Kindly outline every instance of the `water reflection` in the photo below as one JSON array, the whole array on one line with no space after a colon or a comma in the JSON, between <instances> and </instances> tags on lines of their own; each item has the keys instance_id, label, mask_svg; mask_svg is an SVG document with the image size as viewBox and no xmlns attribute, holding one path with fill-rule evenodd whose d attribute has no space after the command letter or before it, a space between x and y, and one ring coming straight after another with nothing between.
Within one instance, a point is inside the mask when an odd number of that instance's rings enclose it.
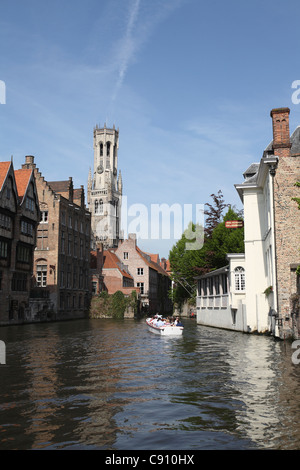
<instances>
[{"instance_id":1,"label":"water reflection","mask_svg":"<svg viewBox=\"0 0 300 470\"><path fill-rule=\"evenodd\" d=\"M293 365L291 359L293 352L289 343L276 342L271 338L253 336L196 326L195 320L187 320L183 338L160 338L148 332L143 323L131 320L119 321L81 321L53 324L6 327L0 330L0 337L7 345L7 366L0 366L1 387L0 394L0 449L188 449L239 449L264 448L297 449L300 443L299 420L299 366Z\"/></svg>"}]
</instances>

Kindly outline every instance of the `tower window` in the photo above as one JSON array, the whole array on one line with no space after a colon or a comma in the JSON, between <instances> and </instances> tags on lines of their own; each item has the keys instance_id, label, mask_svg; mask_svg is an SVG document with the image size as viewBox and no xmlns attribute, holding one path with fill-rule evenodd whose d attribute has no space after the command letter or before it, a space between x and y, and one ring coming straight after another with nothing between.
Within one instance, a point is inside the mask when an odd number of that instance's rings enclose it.
<instances>
[{"instance_id":1,"label":"tower window","mask_svg":"<svg viewBox=\"0 0 300 470\"><path fill-rule=\"evenodd\" d=\"M101 141L100 146L100 156L103 156L103 144Z\"/></svg>"},{"instance_id":2,"label":"tower window","mask_svg":"<svg viewBox=\"0 0 300 470\"><path fill-rule=\"evenodd\" d=\"M103 214L103 202L102 198L99 202L99 213L102 214Z\"/></svg>"},{"instance_id":3,"label":"tower window","mask_svg":"<svg viewBox=\"0 0 300 470\"><path fill-rule=\"evenodd\" d=\"M107 157L111 156L110 155L110 142L107 142L106 146L107 148Z\"/></svg>"},{"instance_id":4,"label":"tower window","mask_svg":"<svg viewBox=\"0 0 300 470\"><path fill-rule=\"evenodd\" d=\"M95 204L95 214L98 213L98 202L96 199Z\"/></svg>"}]
</instances>

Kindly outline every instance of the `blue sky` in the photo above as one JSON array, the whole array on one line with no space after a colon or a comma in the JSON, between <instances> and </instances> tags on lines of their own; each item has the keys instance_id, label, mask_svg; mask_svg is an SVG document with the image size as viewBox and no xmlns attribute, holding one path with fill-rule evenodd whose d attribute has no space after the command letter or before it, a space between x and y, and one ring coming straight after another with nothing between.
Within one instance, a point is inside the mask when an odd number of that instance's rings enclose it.
<instances>
[{"instance_id":1,"label":"blue sky","mask_svg":"<svg viewBox=\"0 0 300 470\"><path fill-rule=\"evenodd\" d=\"M256 0L249 1L235 0L124 0L51 0L0 0L0 79L6 84L6 104L0 104L0 157L2 161L13 159L15 168L19 168L27 155L34 155L37 166L48 181L68 179L72 175L76 187L87 184L89 168L93 166L93 129L96 124L118 127L120 132L119 163L128 205L143 204L150 209L151 204L187 204L193 206L211 201L210 195L221 189L227 202L242 208L233 184L243 181L242 173L251 163L260 159L263 150L272 139L270 109L287 105L291 109L290 122L291 131L300 124L300 105L292 102L292 83L300 78L298 54L300 41L299 24L300 5L298 1ZM140 248L166 257L175 240L139 240Z\"/></svg>"}]
</instances>

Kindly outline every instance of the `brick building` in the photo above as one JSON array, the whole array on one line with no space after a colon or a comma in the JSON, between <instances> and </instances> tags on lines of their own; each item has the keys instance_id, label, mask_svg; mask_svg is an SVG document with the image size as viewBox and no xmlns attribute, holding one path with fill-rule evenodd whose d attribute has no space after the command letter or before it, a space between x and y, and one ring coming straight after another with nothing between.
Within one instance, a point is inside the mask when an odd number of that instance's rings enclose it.
<instances>
[{"instance_id":1,"label":"brick building","mask_svg":"<svg viewBox=\"0 0 300 470\"><path fill-rule=\"evenodd\" d=\"M34 250L36 242L36 230L40 215L37 190L32 169L14 170L12 162L0 162L0 169L0 324L12 324L21 323L30 319L29 299L33 266Z\"/></svg>"},{"instance_id":2,"label":"brick building","mask_svg":"<svg viewBox=\"0 0 300 470\"><path fill-rule=\"evenodd\" d=\"M36 317L60 320L65 319L82 317L88 313L90 298L90 253L91 225L90 213L85 207L83 186L79 189L74 189L72 180L47 182L36 166L33 156L26 156L25 163L21 168L34 170L41 214L41 220L37 229L37 244L34 254L34 267L35 287L32 292L33 302L33 308L37 306Z\"/></svg>"},{"instance_id":3,"label":"brick building","mask_svg":"<svg viewBox=\"0 0 300 470\"><path fill-rule=\"evenodd\" d=\"M169 298L168 294L171 287L171 280L168 274L161 266L157 255L152 255L145 253L137 246L135 234L129 234L127 240L120 242L118 248L114 250L118 257L127 268L134 281L134 286L140 288L140 297L143 311L151 314L158 312L164 314L172 313L172 304Z\"/></svg>"},{"instance_id":4,"label":"brick building","mask_svg":"<svg viewBox=\"0 0 300 470\"><path fill-rule=\"evenodd\" d=\"M123 295L130 295L132 291L136 291L138 295L140 290L138 287L134 287L134 279L128 271L128 267L123 263L113 251L109 250L105 250L103 253L103 268L102 270L104 278L104 287L108 294L112 294L119 290L125 294Z\"/></svg>"},{"instance_id":5,"label":"brick building","mask_svg":"<svg viewBox=\"0 0 300 470\"><path fill-rule=\"evenodd\" d=\"M296 269L300 262L299 248L300 244L300 212L296 203L292 198L299 196L299 189L295 188L295 183L300 180L300 127L297 127L291 136L289 128L289 108L278 108L271 111L273 131L273 140L266 150L265 154L278 156L278 163L274 177L274 195L275 255L277 280L275 288L277 292L277 309L279 320L280 337L296 336L300 334L299 317L293 311L291 297L297 290L297 282Z\"/></svg>"}]
</instances>

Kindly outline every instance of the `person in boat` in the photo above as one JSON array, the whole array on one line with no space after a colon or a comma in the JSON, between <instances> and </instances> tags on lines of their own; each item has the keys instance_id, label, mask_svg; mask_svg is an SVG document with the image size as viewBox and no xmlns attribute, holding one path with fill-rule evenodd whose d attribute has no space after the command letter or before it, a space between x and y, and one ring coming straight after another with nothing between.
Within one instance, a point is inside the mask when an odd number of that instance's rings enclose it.
<instances>
[{"instance_id":1,"label":"person in boat","mask_svg":"<svg viewBox=\"0 0 300 470\"><path fill-rule=\"evenodd\" d=\"M175 323L174 321L175 326L183 326L183 325L180 320L179 317L176 317Z\"/></svg>"},{"instance_id":2,"label":"person in boat","mask_svg":"<svg viewBox=\"0 0 300 470\"><path fill-rule=\"evenodd\" d=\"M158 317L154 324L158 327L166 325L165 324L165 323L160 315L158 315Z\"/></svg>"}]
</instances>

